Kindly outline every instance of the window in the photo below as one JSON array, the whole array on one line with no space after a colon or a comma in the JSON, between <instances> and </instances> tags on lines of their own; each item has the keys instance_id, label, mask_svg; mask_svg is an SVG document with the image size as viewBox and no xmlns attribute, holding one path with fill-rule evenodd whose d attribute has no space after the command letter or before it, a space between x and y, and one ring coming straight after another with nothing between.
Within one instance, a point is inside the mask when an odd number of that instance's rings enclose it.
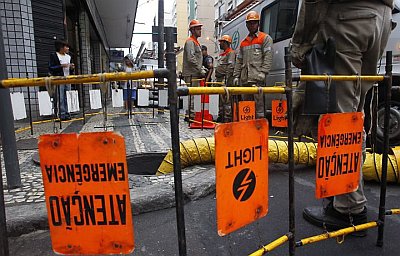
<instances>
[{"instance_id":1,"label":"window","mask_svg":"<svg viewBox=\"0 0 400 256\"><path fill-rule=\"evenodd\" d=\"M276 42L290 38L293 34L297 18L297 12L298 0L280 0L267 7L262 10L261 30L269 34L273 38L274 42Z\"/></svg>"},{"instance_id":2,"label":"window","mask_svg":"<svg viewBox=\"0 0 400 256\"><path fill-rule=\"evenodd\" d=\"M224 3L220 5L219 8L219 17L223 17L222 16L225 12L225 4Z\"/></svg>"},{"instance_id":3,"label":"window","mask_svg":"<svg viewBox=\"0 0 400 256\"><path fill-rule=\"evenodd\" d=\"M228 2L227 13L233 9L233 2L231 1Z\"/></svg>"}]
</instances>

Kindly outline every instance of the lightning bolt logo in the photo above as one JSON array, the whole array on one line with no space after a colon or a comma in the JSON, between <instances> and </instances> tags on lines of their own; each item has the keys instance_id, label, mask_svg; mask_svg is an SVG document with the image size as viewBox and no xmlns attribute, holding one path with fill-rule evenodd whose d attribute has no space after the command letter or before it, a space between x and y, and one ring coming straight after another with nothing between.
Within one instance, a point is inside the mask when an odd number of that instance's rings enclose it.
<instances>
[{"instance_id":1,"label":"lightning bolt logo","mask_svg":"<svg viewBox=\"0 0 400 256\"><path fill-rule=\"evenodd\" d=\"M248 168L241 170L237 175L234 182L233 191L235 198L240 201L245 201L249 199L253 193L255 188L256 182L256 178L254 172L252 171Z\"/></svg>"}]
</instances>

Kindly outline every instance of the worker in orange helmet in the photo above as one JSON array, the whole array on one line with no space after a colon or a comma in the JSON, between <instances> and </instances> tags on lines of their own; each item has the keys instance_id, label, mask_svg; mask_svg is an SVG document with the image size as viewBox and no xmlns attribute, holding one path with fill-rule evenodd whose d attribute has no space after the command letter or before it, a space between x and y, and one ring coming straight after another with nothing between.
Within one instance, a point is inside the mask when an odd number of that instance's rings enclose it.
<instances>
[{"instance_id":1,"label":"worker in orange helmet","mask_svg":"<svg viewBox=\"0 0 400 256\"><path fill-rule=\"evenodd\" d=\"M226 86L233 86L233 74L236 56L235 52L231 47L232 40L231 36L227 35L223 35L219 40L218 38L220 48L223 52L220 54L217 62L217 66L215 72L215 76L218 82L224 82ZM219 102L218 122L225 122L231 119L232 116L230 99L225 96L227 95L220 95Z\"/></svg>"},{"instance_id":2,"label":"worker in orange helmet","mask_svg":"<svg viewBox=\"0 0 400 256\"><path fill-rule=\"evenodd\" d=\"M201 37L201 30L203 25L197 20L195 19L189 22L189 30L191 35L186 41L184 46L183 59L182 75L185 82L188 86L198 86L199 84L198 78L199 79L204 77L206 72L202 67L203 58L200 43L198 42L198 38ZM188 111L185 113L188 114L194 109L194 103L193 96L189 96L191 97L191 103ZM185 120L189 120L186 117Z\"/></svg>"},{"instance_id":3,"label":"worker in orange helmet","mask_svg":"<svg viewBox=\"0 0 400 256\"><path fill-rule=\"evenodd\" d=\"M249 32L248 36L241 42L239 52L237 57L233 77L234 75L234 84L244 86L265 86L267 75L268 75L272 65L272 51L273 39L267 34L259 30L260 15L254 11L250 11L246 17L246 26ZM242 95L242 100L255 100L256 104L256 117L261 118L265 116L264 103L264 97L261 93L256 95Z\"/></svg>"}]
</instances>

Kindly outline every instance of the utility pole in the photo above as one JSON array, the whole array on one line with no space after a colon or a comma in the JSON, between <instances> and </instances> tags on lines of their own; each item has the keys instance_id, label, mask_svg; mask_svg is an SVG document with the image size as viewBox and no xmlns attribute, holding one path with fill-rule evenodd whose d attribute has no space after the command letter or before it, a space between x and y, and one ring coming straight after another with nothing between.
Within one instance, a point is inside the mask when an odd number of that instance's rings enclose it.
<instances>
[{"instance_id":1,"label":"utility pole","mask_svg":"<svg viewBox=\"0 0 400 256\"><path fill-rule=\"evenodd\" d=\"M164 0L159 0L158 3L158 68L164 68ZM159 85L164 83L164 78L159 78L158 81ZM160 99L160 95L158 95L158 103ZM162 111L158 111L159 114L164 112ZM158 110L160 110L160 107L158 107Z\"/></svg>"},{"instance_id":2,"label":"utility pole","mask_svg":"<svg viewBox=\"0 0 400 256\"><path fill-rule=\"evenodd\" d=\"M14 121L11 102L10 93L9 88L0 88L0 130L3 153L4 158L7 181L7 186L9 189L16 188L21 186L21 181L19 163L17 151L15 134ZM5 54L4 42L3 35L3 31L1 31L0 36L0 81L8 78ZM1 20L0 21L0 27L2 27Z\"/></svg>"}]
</instances>

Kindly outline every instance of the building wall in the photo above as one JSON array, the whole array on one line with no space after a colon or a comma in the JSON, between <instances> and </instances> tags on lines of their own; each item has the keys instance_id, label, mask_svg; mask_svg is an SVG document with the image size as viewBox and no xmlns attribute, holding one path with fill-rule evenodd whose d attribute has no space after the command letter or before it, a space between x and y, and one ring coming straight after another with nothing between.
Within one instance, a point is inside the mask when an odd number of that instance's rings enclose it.
<instances>
[{"instance_id":1,"label":"building wall","mask_svg":"<svg viewBox=\"0 0 400 256\"><path fill-rule=\"evenodd\" d=\"M218 45L216 45L216 43L214 39L215 24L213 15L209 15L214 12L214 0L198 0L196 6L197 4L197 11L196 16L199 21L203 24L202 31L202 35L199 39L200 44L205 45L207 46L208 50L208 54L214 56L212 57L216 57L214 53L217 48L218 51Z\"/></svg>"},{"instance_id":2,"label":"building wall","mask_svg":"<svg viewBox=\"0 0 400 256\"><path fill-rule=\"evenodd\" d=\"M5 50L7 69L9 78L18 78L33 77L37 76L36 53L31 1L29 0L0 0L0 12Z\"/></svg>"},{"instance_id":3,"label":"building wall","mask_svg":"<svg viewBox=\"0 0 400 256\"><path fill-rule=\"evenodd\" d=\"M35 40L33 23L32 6L30 0L0 0L0 14L5 52L8 77L11 78L31 78L37 76L37 70L36 55ZM38 111L37 95L38 87L32 88L13 88L9 90L12 92L23 92L25 96L25 104L27 107L29 103L28 99L30 96L33 115ZM31 114L27 112L28 116Z\"/></svg>"},{"instance_id":4,"label":"building wall","mask_svg":"<svg viewBox=\"0 0 400 256\"><path fill-rule=\"evenodd\" d=\"M187 0L175 0L175 2L173 10L174 15L173 20L174 24L173 25L177 27L177 46L179 46L183 48L186 40L189 34L188 29L188 19L187 4ZM177 72L182 71L183 54L181 51L181 53L177 55Z\"/></svg>"},{"instance_id":5,"label":"building wall","mask_svg":"<svg viewBox=\"0 0 400 256\"><path fill-rule=\"evenodd\" d=\"M48 76L49 72L48 68L49 56L55 49L54 45L55 39L62 39L67 40L64 21L65 11L63 0L32 0L32 8L33 20L35 35L35 40L37 68L37 75L40 77Z\"/></svg>"}]
</instances>

